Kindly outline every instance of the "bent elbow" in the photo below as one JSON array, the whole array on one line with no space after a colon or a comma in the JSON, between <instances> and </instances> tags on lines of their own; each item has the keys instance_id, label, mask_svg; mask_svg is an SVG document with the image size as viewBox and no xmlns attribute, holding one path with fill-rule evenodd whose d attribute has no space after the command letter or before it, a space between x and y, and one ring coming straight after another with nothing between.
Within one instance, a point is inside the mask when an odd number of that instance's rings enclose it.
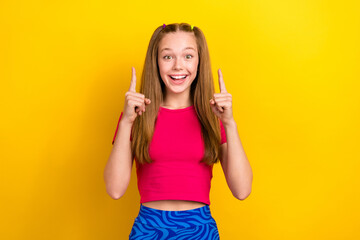
<instances>
[{"instance_id":1,"label":"bent elbow","mask_svg":"<svg viewBox=\"0 0 360 240\"><path fill-rule=\"evenodd\" d=\"M108 194L112 199L116 200L120 199L123 195L123 194L112 193L108 193Z\"/></svg>"},{"instance_id":2,"label":"bent elbow","mask_svg":"<svg viewBox=\"0 0 360 240\"><path fill-rule=\"evenodd\" d=\"M250 195L251 191L247 192L249 193L243 194L234 195L235 197L236 198L242 201L244 200Z\"/></svg>"},{"instance_id":3,"label":"bent elbow","mask_svg":"<svg viewBox=\"0 0 360 240\"><path fill-rule=\"evenodd\" d=\"M127 189L129 182L129 180L124 181L120 180L115 180L117 181L111 180L113 181L105 180L106 192L112 199L117 200L121 198L125 193Z\"/></svg>"},{"instance_id":4,"label":"bent elbow","mask_svg":"<svg viewBox=\"0 0 360 240\"><path fill-rule=\"evenodd\" d=\"M117 192L117 191L115 192L108 189L106 191L107 193L112 199L117 200L121 198L124 194L124 192Z\"/></svg>"}]
</instances>

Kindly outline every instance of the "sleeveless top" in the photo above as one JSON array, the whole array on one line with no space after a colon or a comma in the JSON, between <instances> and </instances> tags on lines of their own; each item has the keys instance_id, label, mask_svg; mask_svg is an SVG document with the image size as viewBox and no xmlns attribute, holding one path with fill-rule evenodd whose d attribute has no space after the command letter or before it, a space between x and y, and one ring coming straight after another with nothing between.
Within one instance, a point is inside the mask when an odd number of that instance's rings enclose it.
<instances>
[{"instance_id":1,"label":"sleeveless top","mask_svg":"<svg viewBox=\"0 0 360 240\"><path fill-rule=\"evenodd\" d=\"M184 200L202 202L210 205L209 193L210 193L213 165L209 166L204 163L200 163L205 151L205 147L201 132L201 124L197 117L194 105L180 109L169 109L160 107L155 125L153 137L149 146L149 154L153 162L141 165L136 160L137 184L141 199L139 203L161 200ZM221 121L219 119L221 131L221 144L226 143L226 137L225 130ZM115 139L123 111L121 113L112 143L113 144ZM132 140L132 136L130 136L130 141Z\"/></svg>"}]
</instances>

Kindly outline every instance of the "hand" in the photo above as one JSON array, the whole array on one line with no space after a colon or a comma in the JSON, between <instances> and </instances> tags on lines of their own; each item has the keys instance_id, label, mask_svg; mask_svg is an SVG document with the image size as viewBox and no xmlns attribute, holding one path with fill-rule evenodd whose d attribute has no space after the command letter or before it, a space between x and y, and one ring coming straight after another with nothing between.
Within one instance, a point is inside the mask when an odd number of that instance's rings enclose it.
<instances>
[{"instance_id":1,"label":"hand","mask_svg":"<svg viewBox=\"0 0 360 240\"><path fill-rule=\"evenodd\" d=\"M123 113L123 118L128 119L130 123L133 123L137 116L138 115L142 115L143 112L145 112L146 104L150 104L151 100L147 98L145 98L145 95L140 93L136 93L136 76L135 69L136 68L132 67L132 76L131 83L129 89L125 94L125 103Z\"/></svg>"},{"instance_id":2,"label":"hand","mask_svg":"<svg viewBox=\"0 0 360 240\"><path fill-rule=\"evenodd\" d=\"M224 125L228 124L232 121L234 121L232 110L232 96L231 94L227 92L223 78L222 73L220 69L218 69L218 73L219 83L220 93L216 93L214 94L214 98L210 99L210 101L211 107L215 115L219 117L221 121Z\"/></svg>"}]
</instances>

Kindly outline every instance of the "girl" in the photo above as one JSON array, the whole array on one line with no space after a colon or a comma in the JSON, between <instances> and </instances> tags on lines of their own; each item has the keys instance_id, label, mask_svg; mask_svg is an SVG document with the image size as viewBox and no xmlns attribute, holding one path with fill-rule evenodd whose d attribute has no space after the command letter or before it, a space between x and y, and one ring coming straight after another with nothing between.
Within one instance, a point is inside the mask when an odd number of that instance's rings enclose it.
<instances>
[{"instance_id":1,"label":"girl","mask_svg":"<svg viewBox=\"0 0 360 240\"><path fill-rule=\"evenodd\" d=\"M216 222L211 214L209 195L211 184L213 164L220 160L229 187L235 197L243 201L251 192L252 172L239 138L232 112L232 94L227 93L220 69L218 73L221 93L214 94L214 88L208 49L204 35L200 29L185 23L159 26L153 33L148 48L141 80L140 93L136 92L136 71L132 67L132 78L129 90L125 95L124 109L120 116L113 140L113 148L104 172L107 193L114 199L120 199L128 187L134 159L136 163L137 183L140 195L140 211L134 222L128 239L220 239ZM228 152L227 140L234 142Z\"/></svg>"}]
</instances>

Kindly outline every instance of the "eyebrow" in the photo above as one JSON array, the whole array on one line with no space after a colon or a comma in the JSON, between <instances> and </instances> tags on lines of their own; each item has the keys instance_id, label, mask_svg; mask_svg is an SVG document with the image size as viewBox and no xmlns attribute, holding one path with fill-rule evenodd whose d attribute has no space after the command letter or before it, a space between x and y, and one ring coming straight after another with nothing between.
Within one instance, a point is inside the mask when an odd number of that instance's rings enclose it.
<instances>
[{"instance_id":1,"label":"eyebrow","mask_svg":"<svg viewBox=\"0 0 360 240\"><path fill-rule=\"evenodd\" d=\"M192 47L187 47L182 50L191 49L195 51L197 51ZM173 50L170 48L163 48L160 52L164 51L165 50Z\"/></svg>"}]
</instances>

